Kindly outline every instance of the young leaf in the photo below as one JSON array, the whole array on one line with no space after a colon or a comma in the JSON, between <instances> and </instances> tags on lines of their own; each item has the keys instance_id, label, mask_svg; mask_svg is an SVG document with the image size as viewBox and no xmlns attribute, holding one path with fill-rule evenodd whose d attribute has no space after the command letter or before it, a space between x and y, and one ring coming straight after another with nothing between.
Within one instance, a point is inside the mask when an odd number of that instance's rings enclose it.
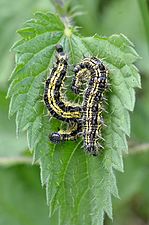
<instances>
[{"instance_id":1,"label":"young leaf","mask_svg":"<svg viewBox=\"0 0 149 225\"><path fill-rule=\"evenodd\" d=\"M16 53L16 66L12 74L12 81L7 96L11 96L10 109L10 115L16 114L17 133L23 129L27 129L29 146L33 150L34 156L34 160L39 160L41 171L41 179L42 185L46 185L47 200L50 210L50 218L51 224L92 225L102 225L105 211L111 219L112 217L112 212L111 195L118 196L115 176L113 170L114 168L123 172L123 167L122 154L128 150L126 136L130 134L130 120L128 110L133 111L135 99L134 91L133 87L140 87L140 80L138 72L132 64L137 60L138 56L129 40L123 35L113 35L109 37L101 37L97 35L90 37L82 37L74 28L67 25L56 15L49 13L38 12L33 19L27 22L19 32L22 39L13 46L13 49ZM96 56L102 59L109 70L109 74L112 92L108 92L108 114L104 115L107 128L103 129L103 136L105 140L103 153L98 157L93 157L86 154L82 148L82 141L62 143L61 145L54 145L48 142L48 136L51 131L56 131L59 123L56 119L49 119L46 112L46 108L43 102L44 82L48 75L49 71L55 61L55 44L62 44L66 53L69 55L69 62L74 65L80 61L84 56Z\"/></svg>"}]
</instances>

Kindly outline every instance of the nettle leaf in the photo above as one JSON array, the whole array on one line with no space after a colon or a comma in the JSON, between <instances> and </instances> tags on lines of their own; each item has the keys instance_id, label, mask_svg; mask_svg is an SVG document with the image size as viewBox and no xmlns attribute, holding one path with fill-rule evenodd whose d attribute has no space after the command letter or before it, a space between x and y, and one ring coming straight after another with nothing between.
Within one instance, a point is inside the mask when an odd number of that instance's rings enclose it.
<instances>
[{"instance_id":1,"label":"nettle leaf","mask_svg":"<svg viewBox=\"0 0 149 225\"><path fill-rule=\"evenodd\" d=\"M105 211L111 219L112 217L112 212L111 195L118 197L114 168L123 172L123 167L122 154L128 150L126 135L130 136L130 119L128 111L133 111L134 107L135 99L134 87L141 87L140 78L137 70L133 64L139 57L133 48L132 43L123 35L113 35L109 37L101 37L97 35L90 37L83 37L78 34L73 27L69 27L63 24L62 20L56 15L49 13L37 12L33 19L27 22L19 32L22 39L13 46L13 49L16 53L16 66L12 74L12 81L8 93L11 98L9 114L12 116L16 112L17 133L21 130L27 130L29 148L33 150L34 157L34 161L39 160L41 171L41 179L42 185L46 185L47 200L50 210L50 224L93 225L102 225ZM60 122L53 118L48 119L46 107L43 102L44 82L48 75L55 61L55 45L59 43L63 45L65 51L69 56L69 62L74 65L80 61L84 56L97 56L102 59L109 70L109 74L112 91L108 93L108 114L105 114L105 121L108 126L103 131L103 136L105 140L103 153L98 157L93 157L88 155L82 150L82 139L75 142L69 142L58 145L51 144L48 139L48 136L51 131L56 131L58 126L60 126Z\"/></svg>"}]
</instances>

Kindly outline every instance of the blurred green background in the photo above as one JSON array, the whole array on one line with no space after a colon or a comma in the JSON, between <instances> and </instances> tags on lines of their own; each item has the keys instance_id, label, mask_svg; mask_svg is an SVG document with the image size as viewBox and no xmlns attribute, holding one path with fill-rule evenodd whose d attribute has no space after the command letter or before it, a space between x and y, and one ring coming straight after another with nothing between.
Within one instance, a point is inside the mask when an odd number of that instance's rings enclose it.
<instances>
[{"instance_id":1,"label":"blurred green background","mask_svg":"<svg viewBox=\"0 0 149 225\"><path fill-rule=\"evenodd\" d=\"M85 13L81 16L74 18L76 25L80 26L80 32L85 35L92 35L95 33L102 35L110 35L114 33L123 33L133 42L138 53L142 58L136 64L140 71L142 82L142 89L137 91L136 105L134 113L131 116L132 132L129 140L129 155L124 156L125 173L121 174L117 172L117 180L121 201L113 198L114 204L114 210L113 208L114 219L112 223L106 216L105 225L149 225L149 134L148 130L149 126L149 35L149 1L143 0L72 0L70 5L74 7L79 5L79 11ZM8 79L14 66L14 55L8 51L13 43L19 38L15 31L27 20L31 18L33 13L39 9L46 9L53 10L51 2L47 0L0 0L0 184L0 225L44 225L49 224L48 215L48 209L46 205L45 190L41 188L39 170L38 166L31 166L32 162L30 154L27 150L27 142L26 137L22 135L17 140L15 133L15 118L8 120L8 108L9 100L5 98L9 83Z\"/></svg>"}]
</instances>

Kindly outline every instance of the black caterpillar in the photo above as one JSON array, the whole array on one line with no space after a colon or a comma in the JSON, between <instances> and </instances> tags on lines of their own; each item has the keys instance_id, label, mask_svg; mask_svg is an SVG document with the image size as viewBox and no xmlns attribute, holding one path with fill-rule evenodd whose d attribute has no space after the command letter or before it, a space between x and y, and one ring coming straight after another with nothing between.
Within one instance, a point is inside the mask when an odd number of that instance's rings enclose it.
<instances>
[{"instance_id":1,"label":"black caterpillar","mask_svg":"<svg viewBox=\"0 0 149 225\"><path fill-rule=\"evenodd\" d=\"M99 148L102 147L98 142L99 138L101 138L101 130L103 123L102 111L103 109L102 104L104 97L104 93L108 86L108 80L107 82L108 72L103 63L97 58L94 57L90 58L84 58L81 62L81 63L76 66L74 70L75 74L75 79L74 77L72 85L72 89L75 93L79 93L82 83L89 78L89 82L87 84L87 88L84 93L83 101L82 106L82 130L84 141L84 146L86 151L93 155L97 155L99 151Z\"/></svg>"},{"instance_id":2,"label":"black caterpillar","mask_svg":"<svg viewBox=\"0 0 149 225\"><path fill-rule=\"evenodd\" d=\"M63 84L66 77L66 73L68 65L68 59L66 54L64 53L63 48L61 45L56 45L56 52L57 50L56 59L56 65L52 70L49 77L46 81L45 88L44 97L44 101L46 105L47 108L52 116L55 117L60 120L65 121L69 123L70 127L66 133L63 131L58 132L56 136L56 133L52 133L49 137L52 142L57 143L61 141L72 140L76 139L80 130L80 126L78 126L78 120L82 117L81 112L82 110L80 106L78 105L73 104L65 100L62 90ZM76 129L76 131L74 131L74 126ZM75 124L76 125L71 125L71 124Z\"/></svg>"},{"instance_id":3,"label":"black caterpillar","mask_svg":"<svg viewBox=\"0 0 149 225\"><path fill-rule=\"evenodd\" d=\"M84 92L82 106L75 105L70 103L65 100L61 91L62 86L65 78L68 65L68 59L61 45L57 45L56 48L57 53L56 58L57 58L56 65L53 69L49 77L46 82L44 98L45 103L52 116L64 121L68 122L70 127L67 131L61 131L50 134L50 141L54 143L59 143L62 141L73 140L77 139L82 134L84 141L84 146L86 151L93 155L97 155L101 146L102 146L98 144L98 140L101 135L101 129L103 124L102 109L103 109L102 104L104 97L104 93L108 86L108 72L105 67L101 60L95 57L85 58L74 68L75 76L72 83L72 89L76 94L80 93L81 88L84 88L84 82L86 83L87 87ZM86 81L89 80L89 82Z\"/></svg>"}]
</instances>

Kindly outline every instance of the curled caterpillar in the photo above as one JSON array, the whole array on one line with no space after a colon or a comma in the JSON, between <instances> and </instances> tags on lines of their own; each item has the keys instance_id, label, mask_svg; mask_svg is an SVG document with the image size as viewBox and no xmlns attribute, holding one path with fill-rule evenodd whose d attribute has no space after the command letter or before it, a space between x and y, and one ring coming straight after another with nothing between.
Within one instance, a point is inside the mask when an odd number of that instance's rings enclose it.
<instances>
[{"instance_id":1,"label":"curled caterpillar","mask_svg":"<svg viewBox=\"0 0 149 225\"><path fill-rule=\"evenodd\" d=\"M93 155L97 155L99 151L99 148L103 146L98 144L98 140L101 135L101 128L103 124L102 110L103 108L102 104L104 96L104 93L108 86L108 82L107 80L108 76L108 72L105 67L103 63L97 58L93 57L91 58L84 58L74 69L75 75L75 79L74 77L72 85L72 89L75 93L79 93L80 91L81 86L84 80L88 77L89 81L87 85L87 89L85 90L83 99L82 108L82 114L83 112L82 121L82 130L84 141L84 146L86 151Z\"/></svg>"},{"instance_id":2,"label":"curled caterpillar","mask_svg":"<svg viewBox=\"0 0 149 225\"><path fill-rule=\"evenodd\" d=\"M99 147L103 147L98 144L98 140L101 135L101 130L103 123L102 111L103 109L102 104L104 97L104 93L108 86L107 77L108 79L108 72L105 67L101 60L95 57L85 58L74 68L75 76L72 83L72 90L77 94L79 94L82 87L85 90L83 98L82 106L76 105L66 101L63 97L62 91L62 87L65 79L68 65L68 59L66 54L65 54L61 45L57 45L56 48L57 53L56 58L56 65L53 69L49 77L46 81L45 89L44 98L45 103L52 116L69 123L69 129L65 131L61 130L53 133L49 135L50 141L54 143L59 143L63 141L76 140L81 134L84 139L84 146L87 152L93 155L97 155L99 151ZM87 83L87 89L83 86ZM85 81L89 80L88 82Z\"/></svg>"},{"instance_id":3,"label":"curled caterpillar","mask_svg":"<svg viewBox=\"0 0 149 225\"><path fill-rule=\"evenodd\" d=\"M68 60L67 55L63 52L63 48L61 45L57 45L56 48L57 53L56 57L57 61L56 60L56 65L52 70L52 71L49 77L46 81L44 96L44 101L46 105L52 116L58 118L56 119L62 120L68 122L72 121L76 121L81 118L81 107L79 106L66 101L64 98L61 90L66 76L66 73L68 65Z\"/></svg>"}]
</instances>

